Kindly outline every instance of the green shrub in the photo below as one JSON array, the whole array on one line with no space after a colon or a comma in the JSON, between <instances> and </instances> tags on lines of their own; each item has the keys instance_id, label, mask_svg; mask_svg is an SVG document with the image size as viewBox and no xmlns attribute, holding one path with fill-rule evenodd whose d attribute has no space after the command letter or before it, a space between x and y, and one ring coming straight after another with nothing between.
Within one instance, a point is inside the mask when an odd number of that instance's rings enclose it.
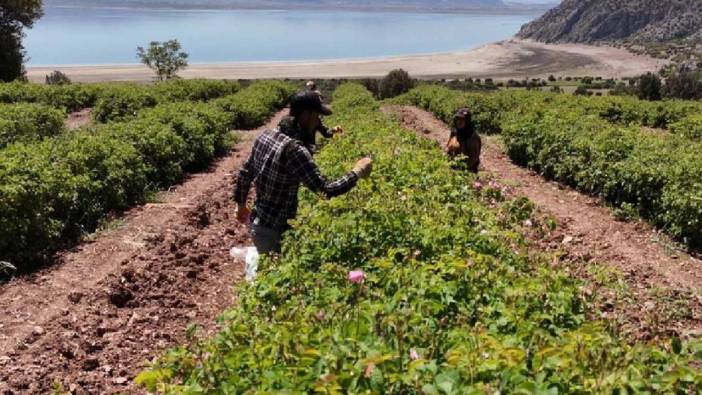
<instances>
[{"instance_id":1,"label":"green shrub","mask_svg":"<svg viewBox=\"0 0 702 395\"><path fill-rule=\"evenodd\" d=\"M672 124L670 128L671 133L689 138L698 141L702 141L702 117L701 113L696 115L692 115Z\"/></svg>"},{"instance_id":2,"label":"green shrub","mask_svg":"<svg viewBox=\"0 0 702 395\"><path fill-rule=\"evenodd\" d=\"M56 70L49 74L45 76L45 81L46 85L66 85L71 84L70 78L64 73L60 71Z\"/></svg>"},{"instance_id":3,"label":"green shrub","mask_svg":"<svg viewBox=\"0 0 702 395\"><path fill-rule=\"evenodd\" d=\"M0 83L0 103L41 103L58 108L62 108L69 112L92 106L96 99L96 92L98 85L71 84L69 85L45 85L17 82L10 83Z\"/></svg>"},{"instance_id":4,"label":"green shrub","mask_svg":"<svg viewBox=\"0 0 702 395\"><path fill-rule=\"evenodd\" d=\"M382 99L392 98L405 93L412 89L415 84L414 80L410 77L409 73L401 69L391 70L380 82L379 87L379 97Z\"/></svg>"},{"instance_id":5,"label":"green shrub","mask_svg":"<svg viewBox=\"0 0 702 395\"><path fill-rule=\"evenodd\" d=\"M140 117L145 123L154 122L165 124L170 126L176 134L182 138L187 152L182 159L182 165L187 171L205 167L217 153L222 153L226 148L224 143L226 135L229 130L228 125L229 114L214 107L202 104L186 103L171 103L160 105L151 110L144 112ZM269 115L272 109L268 109L265 115Z\"/></svg>"},{"instance_id":6,"label":"green shrub","mask_svg":"<svg viewBox=\"0 0 702 395\"><path fill-rule=\"evenodd\" d=\"M289 97L294 91L295 87L288 83L277 81L261 81L253 84L242 90L237 94L212 101L214 105L226 112L230 114L229 125L230 129L246 129L254 127L261 124L267 117L271 110L282 107Z\"/></svg>"},{"instance_id":7,"label":"green shrub","mask_svg":"<svg viewBox=\"0 0 702 395\"><path fill-rule=\"evenodd\" d=\"M115 123L97 130L96 133L103 133L131 144L141 156L145 166L146 175L151 189L168 187L181 180L187 161L192 155L184 139L170 125L147 119L140 119L124 123Z\"/></svg>"},{"instance_id":8,"label":"green shrub","mask_svg":"<svg viewBox=\"0 0 702 395\"><path fill-rule=\"evenodd\" d=\"M702 372L696 362L702 345L698 341L673 347L660 343L631 345L613 335L604 323L587 321L587 305L580 293L580 284L563 271L528 250L517 225L532 209L522 200L494 208L489 191L479 192L470 187L472 176L453 170L440 149L381 114L369 93L358 85L343 85L335 94L335 119L350 131L322 150L317 157L326 174L341 175L360 156L372 152L376 172L348 194L328 201L304 191L297 220L285 237L281 258L263 258L256 282L237 286L237 305L223 314L222 330L211 339L194 339L190 344L171 350L135 380L149 390L170 393L359 393L408 394L558 393L563 394L640 392L693 393L702 388ZM349 270L364 270L365 279L360 283L349 282ZM499 219L499 209L516 215Z\"/></svg>"},{"instance_id":9,"label":"green shrub","mask_svg":"<svg viewBox=\"0 0 702 395\"><path fill-rule=\"evenodd\" d=\"M97 100L93 109L93 116L96 121L104 123L111 121L122 121L136 116L139 111L145 108L154 107L157 103L156 97L145 86L133 85L115 85L99 93L99 97Z\"/></svg>"},{"instance_id":10,"label":"green shrub","mask_svg":"<svg viewBox=\"0 0 702 395\"><path fill-rule=\"evenodd\" d=\"M697 203L700 195L698 178L680 176L680 168L692 166L700 160L685 159L702 152L702 144L696 144L680 137L641 133L638 129L628 129L614 126L592 117L584 118L576 114L555 110L546 112L540 116L514 116L504 126L503 135L508 154L516 162L540 172L545 176L568 184L604 199L616 207L627 205L636 208L639 214L676 237L693 246L702 246L702 228L696 218L702 218L702 211ZM683 207L679 202L692 202Z\"/></svg>"},{"instance_id":11,"label":"green shrub","mask_svg":"<svg viewBox=\"0 0 702 395\"><path fill-rule=\"evenodd\" d=\"M49 252L64 240L74 238L95 227L99 219L109 210L125 208L143 198L146 180L141 158L130 144L109 136L86 133L73 133L69 135L36 143L10 145L0 153L0 200L6 203L0 206L0 249L4 260L17 262L20 270L31 269L39 255Z\"/></svg>"},{"instance_id":12,"label":"green shrub","mask_svg":"<svg viewBox=\"0 0 702 395\"><path fill-rule=\"evenodd\" d=\"M236 93L240 88L239 83L234 81L197 79L190 80L180 79L173 79L156 83L153 86L154 93L158 98L159 103L169 102L192 101L207 101Z\"/></svg>"},{"instance_id":13,"label":"green shrub","mask_svg":"<svg viewBox=\"0 0 702 395\"><path fill-rule=\"evenodd\" d=\"M394 102L415 105L433 113L445 122L450 125L457 110L464 107L468 107L473 112L473 120L476 126L476 131L483 134L491 134L498 133L500 129L499 122L499 108L491 99L491 97L483 94L458 92L446 88L429 85L423 85L395 99Z\"/></svg>"},{"instance_id":14,"label":"green shrub","mask_svg":"<svg viewBox=\"0 0 702 395\"><path fill-rule=\"evenodd\" d=\"M10 143L17 141L24 141L37 140L45 137L57 135L62 132L63 128L65 115L63 112L44 105L36 104L0 104L0 149Z\"/></svg>"}]
</instances>

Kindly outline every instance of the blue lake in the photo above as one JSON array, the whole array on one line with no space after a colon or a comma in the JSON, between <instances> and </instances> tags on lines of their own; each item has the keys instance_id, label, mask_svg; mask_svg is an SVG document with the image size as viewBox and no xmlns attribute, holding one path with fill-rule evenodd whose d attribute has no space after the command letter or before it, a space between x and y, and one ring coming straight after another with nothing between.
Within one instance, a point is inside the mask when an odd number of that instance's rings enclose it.
<instances>
[{"instance_id":1,"label":"blue lake","mask_svg":"<svg viewBox=\"0 0 702 395\"><path fill-rule=\"evenodd\" d=\"M537 15L508 15L459 14L286 10L158 10L65 8L47 7L44 15L27 34L25 44L32 66L53 65L137 64L136 46L146 46L151 41L178 39L189 54L191 63L202 63L354 58L429 53L471 49L490 42L499 41L513 36L524 23L534 19Z\"/></svg>"}]
</instances>

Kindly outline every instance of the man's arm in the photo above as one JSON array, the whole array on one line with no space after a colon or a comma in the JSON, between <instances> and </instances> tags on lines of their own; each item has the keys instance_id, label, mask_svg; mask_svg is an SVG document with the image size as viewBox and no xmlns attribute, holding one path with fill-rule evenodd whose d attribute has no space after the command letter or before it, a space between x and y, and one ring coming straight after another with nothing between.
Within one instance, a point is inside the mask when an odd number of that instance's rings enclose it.
<instances>
[{"instance_id":1,"label":"man's arm","mask_svg":"<svg viewBox=\"0 0 702 395\"><path fill-rule=\"evenodd\" d=\"M326 138L332 138L334 134L332 129L328 128L326 125L322 124L321 124L318 130L323 137Z\"/></svg>"},{"instance_id":2,"label":"man's arm","mask_svg":"<svg viewBox=\"0 0 702 395\"><path fill-rule=\"evenodd\" d=\"M234 190L233 197L234 201L241 207L246 207L248 195L255 176L254 161L254 154L255 150L253 150L246 162L241 169L237 178Z\"/></svg>"},{"instance_id":3,"label":"man's arm","mask_svg":"<svg viewBox=\"0 0 702 395\"><path fill-rule=\"evenodd\" d=\"M314 192L318 192L322 193L328 198L334 197L345 193L352 189L357 183L359 176L353 171L333 182L328 182L319 169L308 150L297 144L292 144L289 148L287 152L288 165L292 172L301 179L305 186Z\"/></svg>"}]
</instances>

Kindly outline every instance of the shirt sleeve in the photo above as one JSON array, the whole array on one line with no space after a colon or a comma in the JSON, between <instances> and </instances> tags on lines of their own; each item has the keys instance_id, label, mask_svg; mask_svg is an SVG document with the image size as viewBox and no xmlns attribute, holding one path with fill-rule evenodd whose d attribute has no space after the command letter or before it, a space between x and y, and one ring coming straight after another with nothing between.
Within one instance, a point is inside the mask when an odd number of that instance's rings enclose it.
<instances>
[{"instance_id":1,"label":"shirt sleeve","mask_svg":"<svg viewBox=\"0 0 702 395\"><path fill-rule=\"evenodd\" d=\"M308 150L298 144L292 144L287 153L288 159L288 164L293 174L300 178L303 184L313 192L322 193L328 198L334 197L345 193L352 189L356 184L358 180L358 176L353 172L349 172L344 176L333 182L328 182L319 169Z\"/></svg>"},{"instance_id":2,"label":"shirt sleeve","mask_svg":"<svg viewBox=\"0 0 702 395\"><path fill-rule=\"evenodd\" d=\"M242 206L246 204L251 186L256 176L254 162L254 157L256 150L255 146L248 159L241 169L237 178L234 190L233 197L235 202Z\"/></svg>"},{"instance_id":3,"label":"shirt sleeve","mask_svg":"<svg viewBox=\"0 0 702 395\"><path fill-rule=\"evenodd\" d=\"M318 130L323 137L328 138L332 138L334 133L323 123L322 122Z\"/></svg>"}]
</instances>

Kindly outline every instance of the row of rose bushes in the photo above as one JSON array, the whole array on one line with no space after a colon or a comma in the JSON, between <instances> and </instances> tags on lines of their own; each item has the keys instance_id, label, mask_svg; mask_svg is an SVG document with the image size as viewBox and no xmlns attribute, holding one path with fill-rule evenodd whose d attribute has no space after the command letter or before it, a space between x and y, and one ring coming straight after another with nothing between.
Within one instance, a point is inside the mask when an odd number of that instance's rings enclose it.
<instances>
[{"instance_id":1,"label":"row of rose bushes","mask_svg":"<svg viewBox=\"0 0 702 395\"><path fill-rule=\"evenodd\" d=\"M581 106L582 100L563 95L553 95L536 92L504 92L496 94L469 94L436 87L421 87L400 98L398 102L423 107L448 122L454 110L465 105L472 106L476 102L481 105L473 107L478 119L488 119L492 128L486 131L502 131L508 154L515 162L538 171L548 178L560 181L600 198L630 214L639 215L690 246L702 247L702 176L702 144L693 138L701 132L699 115L686 118L671 125L674 134L644 131L637 126L624 126L605 120L601 112L592 110L595 106ZM589 98L590 103L611 99Z\"/></svg>"},{"instance_id":2,"label":"row of rose bushes","mask_svg":"<svg viewBox=\"0 0 702 395\"><path fill-rule=\"evenodd\" d=\"M179 394L240 393L280 393L471 394L694 393L702 388L702 342L630 345L609 332L605 323L586 321L588 301L581 296L579 283L526 246L520 224L531 215L530 204L522 199L501 202L498 187L476 184L472 175L454 171L437 145L404 129L379 111L378 104L366 89L354 84L341 86L335 94L333 123L343 124L348 132L329 143L316 157L325 173L336 177L348 170L359 156L373 155L374 174L346 195L328 201L303 191L298 217L285 237L281 258L263 258L255 283L237 285L237 305L222 315L222 330L212 338L202 340L189 331L190 343L169 351L135 379L150 391Z\"/></svg>"},{"instance_id":3,"label":"row of rose bushes","mask_svg":"<svg viewBox=\"0 0 702 395\"><path fill-rule=\"evenodd\" d=\"M134 120L92 126L40 141L12 143L0 152L0 260L13 262L22 270L28 270L45 255L65 243L69 243L96 228L102 218L111 211L124 209L143 202L150 193L179 181L185 171L197 169L207 165L217 153L225 151L229 130L261 124L267 116L284 105L294 88L287 83L263 81L256 83L234 95L247 98L240 109L233 105L228 111L214 104L185 102L163 104L142 112Z\"/></svg>"},{"instance_id":4,"label":"row of rose bushes","mask_svg":"<svg viewBox=\"0 0 702 395\"><path fill-rule=\"evenodd\" d=\"M65 114L63 111L43 104L29 104L22 103L18 104L0 104L0 149L13 142L18 141L29 141L57 135L63 131Z\"/></svg>"},{"instance_id":5,"label":"row of rose bushes","mask_svg":"<svg viewBox=\"0 0 702 395\"><path fill-rule=\"evenodd\" d=\"M498 121L499 115L518 109L538 111L547 108L556 108L586 115L595 115L613 124L629 126L640 126L667 129L673 133L699 140L699 117L702 112L702 103L693 101L684 101L676 100L653 102L627 97L608 96L604 97L584 97L550 93L539 91L510 90L491 93L464 93L458 95L452 90L434 85L423 85L394 101L409 102L427 109L446 121L450 120L457 106L466 105L472 106L477 114L478 125L489 126L484 132L493 132L499 130ZM692 134L687 127L690 123L697 126Z\"/></svg>"},{"instance_id":6,"label":"row of rose bushes","mask_svg":"<svg viewBox=\"0 0 702 395\"><path fill-rule=\"evenodd\" d=\"M241 88L239 83L235 81L195 79L191 80L176 79L152 84L120 83L107 83L56 85L47 85L17 82L7 83L0 83L0 103L39 103L70 112L90 107L97 107L96 118L101 121L114 120L124 116L133 115L140 109L144 107L154 106L158 103L186 101L206 101L235 93Z\"/></svg>"}]
</instances>

